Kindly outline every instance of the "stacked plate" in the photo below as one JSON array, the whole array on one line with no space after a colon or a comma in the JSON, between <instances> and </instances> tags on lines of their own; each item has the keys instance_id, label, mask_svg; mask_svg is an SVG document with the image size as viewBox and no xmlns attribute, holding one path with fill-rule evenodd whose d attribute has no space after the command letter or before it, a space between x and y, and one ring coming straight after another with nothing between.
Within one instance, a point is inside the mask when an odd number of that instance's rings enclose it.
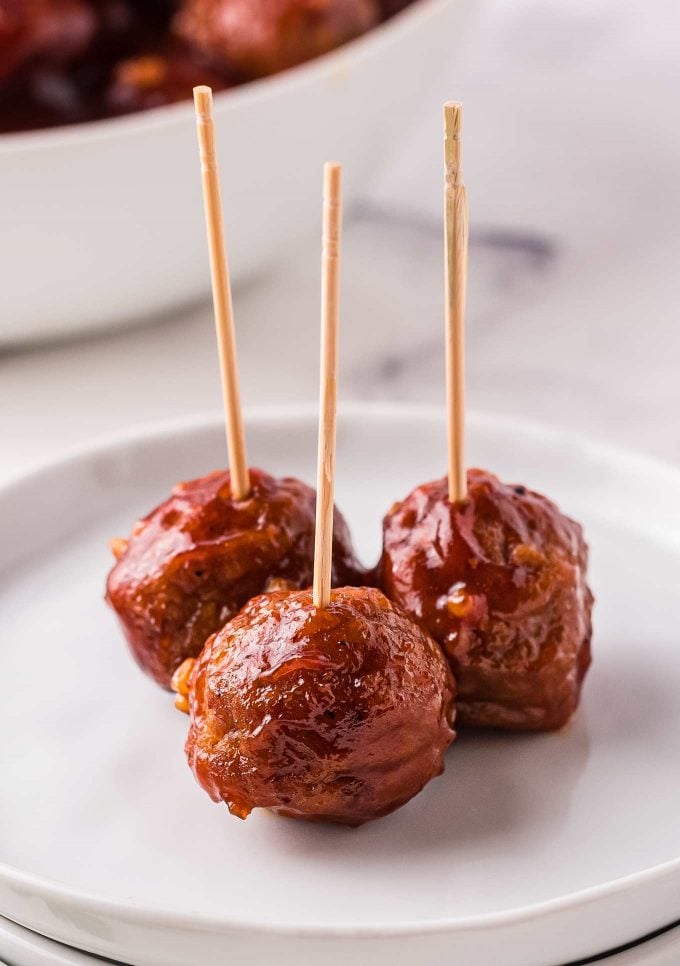
<instances>
[{"instance_id":1,"label":"stacked plate","mask_svg":"<svg viewBox=\"0 0 680 966\"><path fill-rule=\"evenodd\" d=\"M191 778L181 752L187 719L174 710L172 700L138 673L102 600L110 537L127 532L132 521L161 500L176 480L198 476L223 462L223 431L211 419L132 433L42 468L0 490L0 605L2 609L0 732L0 913L33 932L4 921L0 927L0 957L10 966L84 965L92 958L77 949L135 966L216 966L223 963L384 964L454 962L472 966L551 966L588 962L680 919L680 648L676 645L680 566L680 474L669 468L557 432L493 417L475 417L470 424L471 461L544 491L584 524L592 550L592 582L597 597L593 662L579 714L566 730L549 736L461 735L449 753L446 773L398 813L357 830L305 825L258 812L242 824L206 798ZM445 434L439 415L422 409L347 407L340 417L337 497L366 561L378 556L381 515L414 485L442 473ZM254 413L247 428L253 463L274 472L314 480L315 412ZM612 964L656 966L680 961L677 929L610 958Z\"/></svg>"},{"instance_id":2,"label":"stacked plate","mask_svg":"<svg viewBox=\"0 0 680 966\"><path fill-rule=\"evenodd\" d=\"M40 936L7 920L0 920L0 948L4 959L0 959L0 966L93 966L115 962L91 955ZM580 966L590 963L599 963L603 966L676 966L680 955L680 925L659 935L652 937L641 943L603 956L580 961Z\"/></svg>"}]
</instances>

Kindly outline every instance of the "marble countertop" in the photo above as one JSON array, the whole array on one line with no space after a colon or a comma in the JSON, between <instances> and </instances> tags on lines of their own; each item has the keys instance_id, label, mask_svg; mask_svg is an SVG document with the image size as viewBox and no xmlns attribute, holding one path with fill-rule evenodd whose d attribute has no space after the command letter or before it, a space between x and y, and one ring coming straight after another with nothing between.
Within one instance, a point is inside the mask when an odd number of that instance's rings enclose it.
<instances>
[{"instance_id":1,"label":"marble countertop","mask_svg":"<svg viewBox=\"0 0 680 966\"><path fill-rule=\"evenodd\" d=\"M680 299L680 195L675 184L680 158L680 128L673 118L680 67L672 39L680 26L680 10L669 0L651 0L643 8L632 0L574 0L546 6L541 0L494 0L479 23L465 59L437 81L417 127L372 197L347 217L344 241L341 399L395 399L443 403L443 308L439 112L442 99L456 95L466 104L465 176L470 190L471 224L467 381L470 407L554 422L680 464L680 333L676 315ZM219 407L220 398L210 305L202 305L142 327L69 343L0 355L0 477L5 477L63 448L129 425ZM316 399L318 360L318 245L304 240L277 269L234 292L244 405Z\"/></svg>"}]
</instances>

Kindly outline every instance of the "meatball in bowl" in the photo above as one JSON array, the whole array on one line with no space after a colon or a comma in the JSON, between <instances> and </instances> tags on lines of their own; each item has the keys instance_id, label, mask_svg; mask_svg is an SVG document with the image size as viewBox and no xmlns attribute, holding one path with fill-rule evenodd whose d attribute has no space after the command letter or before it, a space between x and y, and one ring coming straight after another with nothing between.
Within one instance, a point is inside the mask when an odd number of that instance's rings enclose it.
<instances>
[{"instance_id":1,"label":"meatball in bowl","mask_svg":"<svg viewBox=\"0 0 680 966\"><path fill-rule=\"evenodd\" d=\"M318 198L314 186L322 163L331 156L347 163L345 198L349 204L366 191L417 110L432 75L460 51L468 21L481 5L473 0L415 0L406 6L369 0L149 0L135 5L123 0L6 0L7 15L0 24L0 132L0 244L5 255L0 304L0 344L17 343L132 323L205 298L209 292L193 107L186 97L196 83L212 85L232 279L236 282L258 274L318 226ZM151 25L155 16L169 25L160 38Z\"/></svg>"}]
</instances>

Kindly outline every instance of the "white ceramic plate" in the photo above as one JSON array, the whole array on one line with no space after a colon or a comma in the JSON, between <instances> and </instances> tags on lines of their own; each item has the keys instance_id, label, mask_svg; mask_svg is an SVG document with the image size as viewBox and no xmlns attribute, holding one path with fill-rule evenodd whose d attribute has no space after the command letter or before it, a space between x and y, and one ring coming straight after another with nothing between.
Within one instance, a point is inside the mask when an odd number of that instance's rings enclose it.
<instances>
[{"instance_id":1,"label":"white ceramic plate","mask_svg":"<svg viewBox=\"0 0 680 966\"><path fill-rule=\"evenodd\" d=\"M0 491L0 605L2 614L0 744L0 912L56 939L141 966L294 963L462 962L483 966L552 966L622 944L676 919L680 908L680 653L677 616L680 573L680 472L555 432L489 416L470 419L470 460L545 491L584 523L592 548L592 581L597 598L593 663L581 713L558 735L462 737L449 753L446 774L397 814L356 831L296 823L259 812L243 824L212 803L193 781L182 756L186 719L134 666L102 598L110 535L125 534L134 518L165 497L173 481L202 473L224 462L224 443L220 424L195 422L127 435L44 468ZM345 407L339 423L338 501L351 522L358 550L368 562L378 555L381 513L413 485L443 471L444 426L437 414L406 408ZM279 412L249 419L249 445L254 464L313 480L316 426L314 413Z\"/></svg>"},{"instance_id":2,"label":"white ceramic plate","mask_svg":"<svg viewBox=\"0 0 680 966\"><path fill-rule=\"evenodd\" d=\"M30 931L0 916L0 966L101 966L106 963L115 966L126 966L111 960L105 960L53 941ZM680 925L625 950L602 956L595 960L589 959L589 963L599 963L605 966L676 966L680 960ZM582 961L571 966L588 966ZM395 958L393 966L400 966ZM570 966L562 963L558 966Z\"/></svg>"},{"instance_id":3,"label":"white ceramic plate","mask_svg":"<svg viewBox=\"0 0 680 966\"><path fill-rule=\"evenodd\" d=\"M108 966L117 966L112 961L103 959L53 941L30 931L0 916L0 966Z\"/></svg>"},{"instance_id":4,"label":"white ceramic plate","mask_svg":"<svg viewBox=\"0 0 680 966\"><path fill-rule=\"evenodd\" d=\"M0 289L0 344L43 339L137 321L205 297L209 291L209 274L192 103L182 103L134 115L57 129L0 136L0 251L3 271ZM371 188L378 170L405 132L436 69L455 60L466 38L469 20L477 15L485 0L419 0L409 8L350 44L300 67L215 96L215 114L231 272L236 281L261 271L271 260L320 231L321 166L329 157L345 163L344 194L346 206Z\"/></svg>"},{"instance_id":5,"label":"white ceramic plate","mask_svg":"<svg viewBox=\"0 0 680 966\"><path fill-rule=\"evenodd\" d=\"M101 966L106 963L115 966L126 966L111 960L105 960L53 941L30 931L0 916L0 966ZM676 966L680 960L680 926L676 926L663 933L627 949L578 963L571 966L587 966L598 963L604 966ZM392 966L399 966L398 960L394 958ZM560 966L570 966L561 962ZM406 966L409 961L402 961Z\"/></svg>"}]
</instances>

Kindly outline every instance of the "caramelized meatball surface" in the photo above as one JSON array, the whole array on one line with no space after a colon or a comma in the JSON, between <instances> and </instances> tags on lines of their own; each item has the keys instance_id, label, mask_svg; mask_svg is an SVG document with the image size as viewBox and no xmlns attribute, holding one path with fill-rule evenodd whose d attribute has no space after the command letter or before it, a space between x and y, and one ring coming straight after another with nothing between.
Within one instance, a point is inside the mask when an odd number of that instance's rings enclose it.
<instances>
[{"instance_id":1,"label":"caramelized meatball surface","mask_svg":"<svg viewBox=\"0 0 680 966\"><path fill-rule=\"evenodd\" d=\"M106 598L118 615L133 654L142 669L164 687L169 687L173 671L187 658L197 656L206 641L252 597L278 584L298 588L312 584L316 491L297 479L276 479L261 470L250 469L251 494L243 501L232 500L229 471L218 471L201 478L176 485L170 498L137 523L129 540L111 542L117 560L108 577ZM336 584L361 583L362 574L352 550L348 527L337 510L334 517L333 578Z\"/></svg>"},{"instance_id":2,"label":"caramelized meatball surface","mask_svg":"<svg viewBox=\"0 0 680 966\"><path fill-rule=\"evenodd\" d=\"M386 19L400 12L412 3L414 0L380 0L379 4L383 18Z\"/></svg>"},{"instance_id":3,"label":"caramelized meatball surface","mask_svg":"<svg viewBox=\"0 0 680 966\"><path fill-rule=\"evenodd\" d=\"M215 91L226 89L231 85L224 75L208 68L202 63L189 55L187 51L168 45L167 47L124 60L115 65L111 82L107 91L107 107L115 113L127 113L173 103L190 98L194 87L200 84L208 84Z\"/></svg>"},{"instance_id":4,"label":"caramelized meatball surface","mask_svg":"<svg viewBox=\"0 0 680 966\"><path fill-rule=\"evenodd\" d=\"M208 642L194 666L189 682L190 729L186 745L187 759L197 779L213 800L225 802L232 813L244 819L254 807L263 807L294 818L357 825L386 814L405 803L444 769L444 752L454 737L454 681L437 644L374 587L335 589L328 608L315 608L310 590L258 596Z\"/></svg>"},{"instance_id":5,"label":"caramelized meatball surface","mask_svg":"<svg viewBox=\"0 0 680 966\"><path fill-rule=\"evenodd\" d=\"M97 30L97 15L91 4L85 0L0 0L0 80L3 80L25 65L36 60L58 63L65 62L83 53L91 42Z\"/></svg>"},{"instance_id":6,"label":"caramelized meatball surface","mask_svg":"<svg viewBox=\"0 0 680 966\"><path fill-rule=\"evenodd\" d=\"M244 79L266 76L289 68L327 52L360 35L375 25L380 20L380 10L375 0L185 0L173 22L173 28L177 36L217 64L227 66Z\"/></svg>"},{"instance_id":7,"label":"caramelized meatball surface","mask_svg":"<svg viewBox=\"0 0 680 966\"><path fill-rule=\"evenodd\" d=\"M417 487L385 516L383 552L379 570L379 585L441 644L457 679L459 720L466 725L525 730L554 730L564 725L577 707L582 682L590 663L591 613L593 598L586 583L587 549L580 525L563 515L549 499L522 486L507 485L487 471L473 469L468 472L468 498L459 505L449 503L446 478Z\"/></svg>"}]
</instances>

